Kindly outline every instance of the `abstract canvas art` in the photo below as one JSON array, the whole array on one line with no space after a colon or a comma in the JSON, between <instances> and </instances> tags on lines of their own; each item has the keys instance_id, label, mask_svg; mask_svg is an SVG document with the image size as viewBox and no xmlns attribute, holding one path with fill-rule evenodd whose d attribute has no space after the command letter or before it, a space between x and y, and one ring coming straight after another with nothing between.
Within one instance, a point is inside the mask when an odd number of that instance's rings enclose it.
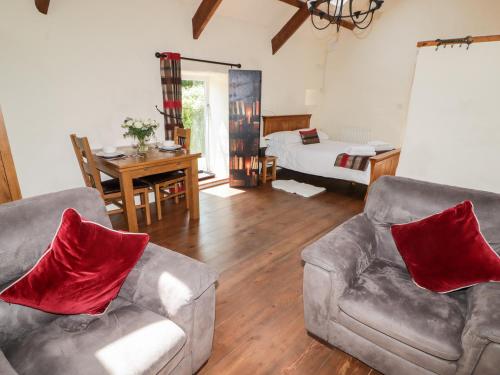
<instances>
[{"instance_id":1,"label":"abstract canvas art","mask_svg":"<svg viewBox=\"0 0 500 375\"><path fill-rule=\"evenodd\" d=\"M262 71L229 70L229 145L230 157L229 161L230 175L230 187L254 187L258 185L259 153L261 112L261 95Z\"/></svg>"}]
</instances>

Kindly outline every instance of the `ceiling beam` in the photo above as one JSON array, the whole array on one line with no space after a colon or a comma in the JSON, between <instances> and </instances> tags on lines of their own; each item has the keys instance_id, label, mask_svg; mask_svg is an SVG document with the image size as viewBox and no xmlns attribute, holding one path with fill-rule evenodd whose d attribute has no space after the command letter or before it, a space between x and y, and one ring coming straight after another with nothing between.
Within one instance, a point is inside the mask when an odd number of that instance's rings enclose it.
<instances>
[{"instance_id":1,"label":"ceiling beam","mask_svg":"<svg viewBox=\"0 0 500 375\"><path fill-rule=\"evenodd\" d=\"M50 0L35 0L35 5L39 12L46 15L48 12L48 11Z\"/></svg>"},{"instance_id":2,"label":"ceiling beam","mask_svg":"<svg viewBox=\"0 0 500 375\"><path fill-rule=\"evenodd\" d=\"M221 4L222 0L202 0L202 1L194 16L192 20L193 32L193 38L198 39L207 25L208 23L215 13L220 4Z\"/></svg>"},{"instance_id":3,"label":"ceiling beam","mask_svg":"<svg viewBox=\"0 0 500 375\"><path fill-rule=\"evenodd\" d=\"M307 7L307 3L297 0L279 0L281 1L299 8L289 21L285 25L276 35L272 40L272 47L273 55L277 53L282 46L287 42L311 15ZM341 26L350 30L354 30L354 25L350 22L343 20L339 22ZM338 23L330 14L322 17L324 19L334 23ZM319 15L319 11L314 9L313 13L317 16Z\"/></svg>"},{"instance_id":4,"label":"ceiling beam","mask_svg":"<svg viewBox=\"0 0 500 375\"><path fill-rule=\"evenodd\" d=\"M299 8L295 14L292 17L275 36L272 40L272 47L273 55L277 53L278 51L290 38L302 25L310 16L309 12L305 4Z\"/></svg>"},{"instance_id":5,"label":"ceiling beam","mask_svg":"<svg viewBox=\"0 0 500 375\"><path fill-rule=\"evenodd\" d=\"M299 8L301 8L304 4L305 3L299 0L278 0L280 1L296 7Z\"/></svg>"}]
</instances>

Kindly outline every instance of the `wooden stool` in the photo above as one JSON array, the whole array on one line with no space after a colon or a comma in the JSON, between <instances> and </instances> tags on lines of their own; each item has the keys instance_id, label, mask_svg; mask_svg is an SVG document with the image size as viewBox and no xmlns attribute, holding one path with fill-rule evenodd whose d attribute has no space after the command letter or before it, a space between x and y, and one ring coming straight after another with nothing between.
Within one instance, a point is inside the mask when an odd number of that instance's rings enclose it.
<instances>
[{"instance_id":1,"label":"wooden stool","mask_svg":"<svg viewBox=\"0 0 500 375\"><path fill-rule=\"evenodd\" d=\"M264 185L267 181L268 177L271 178L272 180L276 180L276 174L277 160L278 158L274 156L262 156L258 158L261 165L261 181ZM271 167L272 169L272 175L268 176L267 171L268 173L268 163L272 163Z\"/></svg>"}]
</instances>

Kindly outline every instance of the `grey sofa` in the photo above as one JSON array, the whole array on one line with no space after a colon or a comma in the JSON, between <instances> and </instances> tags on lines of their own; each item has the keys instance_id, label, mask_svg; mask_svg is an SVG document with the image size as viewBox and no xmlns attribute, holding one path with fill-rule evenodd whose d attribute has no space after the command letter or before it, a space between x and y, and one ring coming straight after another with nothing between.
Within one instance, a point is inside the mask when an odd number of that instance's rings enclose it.
<instances>
[{"instance_id":1,"label":"grey sofa","mask_svg":"<svg viewBox=\"0 0 500 375\"><path fill-rule=\"evenodd\" d=\"M305 249L302 255L305 262L304 277L304 300L306 328L309 332L359 359L374 368L386 374L459 374L500 375L500 283L482 284L449 294L438 294L417 287L412 281L390 235L390 224L408 222L443 210L467 199L473 201L483 234L496 252L500 252L500 195L434 184L397 177L383 177L375 183L371 190L363 213L353 218Z\"/></svg>"},{"instance_id":2,"label":"grey sofa","mask_svg":"<svg viewBox=\"0 0 500 375\"><path fill-rule=\"evenodd\" d=\"M0 301L0 374L80 375L179 374L192 374L202 366L211 353L214 327L215 289L216 274L204 264L150 243L139 262L128 277L119 294L105 314L99 317L83 316L63 316L46 313L18 305L11 305ZM110 222L99 194L96 190L84 188L71 190L22 200L0 206L0 288L7 286L32 267L48 245L57 229L62 212L68 207L74 207L86 218L109 227Z\"/></svg>"}]
</instances>

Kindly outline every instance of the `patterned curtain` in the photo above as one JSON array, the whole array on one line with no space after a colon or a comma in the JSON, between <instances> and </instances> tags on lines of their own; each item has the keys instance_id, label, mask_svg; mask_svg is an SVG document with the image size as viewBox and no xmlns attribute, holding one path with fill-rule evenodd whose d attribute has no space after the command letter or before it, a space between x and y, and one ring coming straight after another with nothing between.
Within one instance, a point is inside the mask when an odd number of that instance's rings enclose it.
<instances>
[{"instance_id":1,"label":"patterned curtain","mask_svg":"<svg viewBox=\"0 0 500 375\"><path fill-rule=\"evenodd\" d=\"M160 59L161 77L163 96L163 104L165 124L165 136L167 140L173 140L174 127L183 127L182 118L182 90L181 67L181 56L177 53L163 53Z\"/></svg>"}]
</instances>

